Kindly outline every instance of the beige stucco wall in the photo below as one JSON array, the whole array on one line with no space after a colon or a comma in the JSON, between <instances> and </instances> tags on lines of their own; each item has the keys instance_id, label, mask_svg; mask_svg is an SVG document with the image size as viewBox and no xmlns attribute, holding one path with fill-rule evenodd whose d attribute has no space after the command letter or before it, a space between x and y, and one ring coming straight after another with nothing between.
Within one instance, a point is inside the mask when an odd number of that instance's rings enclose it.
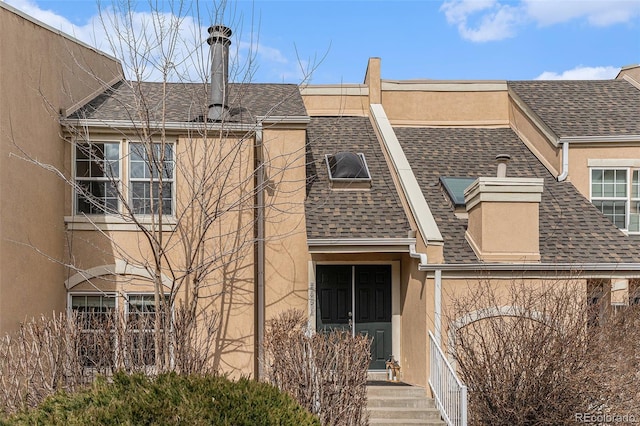
<instances>
[{"instance_id":1,"label":"beige stucco wall","mask_svg":"<svg viewBox=\"0 0 640 426\"><path fill-rule=\"evenodd\" d=\"M436 125L465 126L508 125L507 95L506 91L475 91L471 88L466 89L460 88L455 91L445 91L434 84L415 87L407 83L404 90L386 90L383 84L382 101L388 119L395 125ZM454 87L456 83L451 83Z\"/></svg>"},{"instance_id":2,"label":"beige stucco wall","mask_svg":"<svg viewBox=\"0 0 640 426\"><path fill-rule=\"evenodd\" d=\"M434 280L426 278L426 273L418 271L418 260L405 255L403 259L401 294L401 305L402 311L401 328L402 332L401 339L402 356L400 360L402 380L420 386L426 387L428 378L429 352L428 330L434 330L433 316L434 308Z\"/></svg>"},{"instance_id":3,"label":"beige stucco wall","mask_svg":"<svg viewBox=\"0 0 640 426\"><path fill-rule=\"evenodd\" d=\"M306 172L305 149L306 133L304 129L282 129L275 126L264 129L263 134L266 168L265 174L270 183L269 188L265 194L265 237L266 241L265 254L265 316L267 320L288 309L299 309L307 314L308 288L308 262L310 258L307 250L306 227L304 212L304 202L306 195Z\"/></svg>"},{"instance_id":4,"label":"beige stucco wall","mask_svg":"<svg viewBox=\"0 0 640 426\"><path fill-rule=\"evenodd\" d=\"M64 267L58 262L64 260L64 227L63 216L65 183L50 172L19 157L29 157L61 169L64 158L64 144L60 138L60 127L57 121L59 109L68 107L101 89L101 81L111 81L122 73L119 63L110 58L31 21L5 7L0 7L0 53L0 150L0 201L0 333L14 331L22 320L65 307ZM89 75L82 69L91 69L94 75Z\"/></svg>"},{"instance_id":5,"label":"beige stucco wall","mask_svg":"<svg viewBox=\"0 0 640 426\"><path fill-rule=\"evenodd\" d=\"M474 243L481 253L481 257L485 256L489 259L499 257L513 261L523 260L524 256L539 255L539 203L531 202L485 202L477 203L469 212L468 229L468 236L472 238Z\"/></svg>"},{"instance_id":6,"label":"beige stucco wall","mask_svg":"<svg viewBox=\"0 0 640 426\"><path fill-rule=\"evenodd\" d=\"M206 237L205 252L207 257L214 262L213 271L207 276L202 291L203 306L221 314L221 323L212 356L215 367L233 375L254 375L257 371L255 339L256 321L255 183L254 176L256 140L240 134L219 139L214 132L209 140L172 136L166 140L176 143L176 212L181 219L162 235L166 243L166 257L178 278L185 273L186 259L197 244L198 232L190 232L198 227L200 212L197 204L210 202L217 205L221 215L214 222ZM308 293L308 259L304 205L306 176L305 163L306 132L303 125L289 127L281 125L264 125L262 133L263 155L266 166L264 175L268 183L265 192L265 303L267 319L286 309L297 308L306 312ZM143 234L134 227L117 227L103 232L74 230L68 233L75 265L83 270L124 260L133 265L148 265L153 254ZM147 280L136 279L126 285L118 287L119 291L152 291L154 286ZM103 130L92 133L94 140L119 140ZM125 165L120 175L124 186L128 178ZM86 290L92 286L84 283L73 289ZM206 190L204 194L197 193L200 182ZM67 200L72 200L72 190L67 189ZM70 169L71 149L67 149L68 163ZM165 275L172 277L169 268L164 269Z\"/></svg>"},{"instance_id":7,"label":"beige stucco wall","mask_svg":"<svg viewBox=\"0 0 640 426\"><path fill-rule=\"evenodd\" d=\"M552 173L557 176L561 170L562 154L560 148L553 145L549 138L539 127L539 123L535 123L511 97L509 100L509 124L516 134Z\"/></svg>"},{"instance_id":8,"label":"beige stucco wall","mask_svg":"<svg viewBox=\"0 0 640 426\"><path fill-rule=\"evenodd\" d=\"M635 143L615 144L616 143L601 144L597 146L582 144L570 144L569 151L569 174L568 178L583 196L588 199L590 195L590 183L589 160L635 160L640 165L640 140Z\"/></svg>"},{"instance_id":9,"label":"beige stucco wall","mask_svg":"<svg viewBox=\"0 0 640 426\"><path fill-rule=\"evenodd\" d=\"M364 87L354 88L335 86L327 87L318 86L301 90L302 97L309 116L367 116L369 111L368 89Z\"/></svg>"},{"instance_id":10,"label":"beige stucco wall","mask_svg":"<svg viewBox=\"0 0 640 426\"><path fill-rule=\"evenodd\" d=\"M513 295L512 288L519 289L526 288L534 291L552 291L556 288L559 292L567 289L574 293L577 300L586 300L587 280L576 276L553 277L553 276L534 278L524 278L520 276L508 277L493 277L489 274L484 274L484 276L480 275L476 278L455 278L443 277L442 284L442 347L446 354L451 353L449 345L449 331L451 324L461 319L468 311L459 311L455 306L460 306L457 301L469 301L472 297L476 300L485 300L482 296L478 296L478 289L490 288L495 298L496 305L486 306L481 303L473 303L473 307L482 310L486 316L494 313L493 309L483 310L487 308L504 307L508 306L521 307L513 303ZM522 301L526 299L522 293L518 294Z\"/></svg>"}]
</instances>

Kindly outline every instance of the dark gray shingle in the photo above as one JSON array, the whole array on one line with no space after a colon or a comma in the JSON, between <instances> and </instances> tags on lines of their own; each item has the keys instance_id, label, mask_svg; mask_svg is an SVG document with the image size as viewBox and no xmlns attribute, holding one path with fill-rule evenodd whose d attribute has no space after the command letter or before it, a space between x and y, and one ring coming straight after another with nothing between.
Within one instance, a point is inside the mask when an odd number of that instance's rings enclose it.
<instances>
[{"instance_id":1,"label":"dark gray shingle","mask_svg":"<svg viewBox=\"0 0 640 426\"><path fill-rule=\"evenodd\" d=\"M464 237L468 220L456 218L448 197L439 183L440 176L464 176L474 178L482 176L495 176L496 170L495 156L499 154L510 154L512 158L508 165L507 175L514 177L533 177L544 178L544 190L540 207L540 245L541 261L545 263L631 263L640 261L640 247L620 231L608 220L568 182L558 182L518 138L511 129L433 128L409 128L395 127L395 131L432 212L444 239L444 255L447 263L477 263L478 259Z\"/></svg>"},{"instance_id":2,"label":"dark gray shingle","mask_svg":"<svg viewBox=\"0 0 640 426\"><path fill-rule=\"evenodd\" d=\"M605 80L585 81L510 81L507 86L516 93L553 131L558 137L577 136L636 135L640 134L640 90L624 80Z\"/></svg>"},{"instance_id":3,"label":"dark gray shingle","mask_svg":"<svg viewBox=\"0 0 640 426\"><path fill-rule=\"evenodd\" d=\"M139 121L146 118L139 115L141 111L148 111L150 121L163 119L170 122L194 122L207 113L208 98L206 84L169 83L165 86L161 83L121 81L110 88L73 114L70 118L81 118L101 120L112 120ZM228 98L229 110L231 114L230 121L244 123L254 122L256 116L303 116L307 115L298 87L292 84L258 84L252 83L244 84L230 83ZM137 106L143 100L145 107L141 108ZM166 111L163 115L163 107Z\"/></svg>"},{"instance_id":4,"label":"dark gray shingle","mask_svg":"<svg viewBox=\"0 0 640 426\"><path fill-rule=\"evenodd\" d=\"M311 239L324 238L406 238L410 227L397 193L379 143L368 118L362 117L313 117L307 129L307 196L305 205L306 213L307 236ZM324 154L334 154L339 151L360 152L364 153L372 177L372 187L368 190L331 190Z\"/></svg>"}]
</instances>

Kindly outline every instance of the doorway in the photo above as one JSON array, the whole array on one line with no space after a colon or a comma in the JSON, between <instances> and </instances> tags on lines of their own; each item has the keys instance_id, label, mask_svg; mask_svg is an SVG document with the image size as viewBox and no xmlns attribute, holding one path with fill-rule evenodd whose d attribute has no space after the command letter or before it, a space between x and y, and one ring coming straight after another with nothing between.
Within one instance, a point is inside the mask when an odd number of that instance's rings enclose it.
<instances>
[{"instance_id":1,"label":"doorway","mask_svg":"<svg viewBox=\"0 0 640 426\"><path fill-rule=\"evenodd\" d=\"M316 312L316 327L317 331L336 329L341 329L369 336L372 340L371 349L371 362L369 368L373 370L384 370L386 361L392 353L392 265L317 265L316 270L317 297Z\"/></svg>"}]
</instances>

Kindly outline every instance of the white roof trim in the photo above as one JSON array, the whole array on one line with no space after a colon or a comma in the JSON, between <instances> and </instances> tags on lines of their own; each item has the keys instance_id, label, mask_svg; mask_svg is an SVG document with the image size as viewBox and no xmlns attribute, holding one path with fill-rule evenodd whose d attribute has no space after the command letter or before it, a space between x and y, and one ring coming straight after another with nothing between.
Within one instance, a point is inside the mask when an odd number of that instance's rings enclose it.
<instances>
[{"instance_id":1,"label":"white roof trim","mask_svg":"<svg viewBox=\"0 0 640 426\"><path fill-rule=\"evenodd\" d=\"M579 136L569 136L561 137L559 140L560 143L567 142L574 144L575 143L614 143L635 142L640 143L640 134L636 135L607 135Z\"/></svg>"},{"instance_id":2,"label":"white roof trim","mask_svg":"<svg viewBox=\"0 0 640 426\"><path fill-rule=\"evenodd\" d=\"M507 81L471 81L429 80L402 80L398 81L392 80L382 80L382 90L391 91L420 91L443 92L468 92L491 91L507 91Z\"/></svg>"},{"instance_id":3,"label":"white roof trim","mask_svg":"<svg viewBox=\"0 0 640 426\"><path fill-rule=\"evenodd\" d=\"M248 131L255 130L257 125L253 123L242 124L225 122L221 123L187 122L166 122L164 123L156 121L145 123L139 121L119 120L80 119L63 119L61 124L76 127L93 127L119 129L154 128L163 128L166 130L186 130L201 129L206 126L210 130Z\"/></svg>"},{"instance_id":4,"label":"white roof trim","mask_svg":"<svg viewBox=\"0 0 640 426\"><path fill-rule=\"evenodd\" d=\"M367 96L369 93L369 88L365 85L350 85L347 84L343 85L323 85L305 86L300 88L300 92L302 96L323 95L330 95L353 96Z\"/></svg>"},{"instance_id":5,"label":"white roof trim","mask_svg":"<svg viewBox=\"0 0 640 426\"><path fill-rule=\"evenodd\" d=\"M425 244L436 242L443 242L443 238L440 232L426 200L392 127L381 104L370 104L371 115L381 137L392 163L420 233L425 240Z\"/></svg>"},{"instance_id":6,"label":"white roof trim","mask_svg":"<svg viewBox=\"0 0 640 426\"><path fill-rule=\"evenodd\" d=\"M407 246L411 244L415 244L416 240L415 238L319 238L317 239L308 239L308 246L327 246L331 245L333 246L356 245L360 246L383 245L402 245Z\"/></svg>"}]
</instances>

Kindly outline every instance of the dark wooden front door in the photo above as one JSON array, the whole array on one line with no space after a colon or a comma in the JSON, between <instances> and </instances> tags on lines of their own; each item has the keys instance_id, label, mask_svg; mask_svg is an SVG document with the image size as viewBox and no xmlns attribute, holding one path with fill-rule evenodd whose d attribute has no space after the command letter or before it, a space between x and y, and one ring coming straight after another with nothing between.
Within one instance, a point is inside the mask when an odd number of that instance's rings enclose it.
<instances>
[{"instance_id":1,"label":"dark wooden front door","mask_svg":"<svg viewBox=\"0 0 640 426\"><path fill-rule=\"evenodd\" d=\"M355 266L339 265L318 265L316 269L317 285L317 302L316 325L318 331L336 328L349 329L354 333L364 334L372 338L370 369L384 369L386 360L392 354L391 321L391 265L359 265Z\"/></svg>"}]
</instances>

